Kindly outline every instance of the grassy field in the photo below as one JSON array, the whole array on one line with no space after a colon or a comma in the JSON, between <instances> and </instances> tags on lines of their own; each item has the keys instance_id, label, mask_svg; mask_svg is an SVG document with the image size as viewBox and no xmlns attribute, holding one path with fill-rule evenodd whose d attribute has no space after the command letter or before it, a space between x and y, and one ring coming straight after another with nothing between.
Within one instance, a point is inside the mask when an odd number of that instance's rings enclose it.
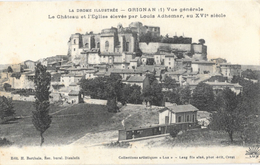
<instances>
[{"instance_id":1,"label":"grassy field","mask_svg":"<svg viewBox=\"0 0 260 165\"><path fill-rule=\"evenodd\" d=\"M78 104L69 107L65 107L51 106L52 121L51 126L44 134L45 140L45 145L57 145L68 144L82 137L87 133L92 132L97 132L111 130L116 130L122 128L121 119L120 115L116 116L112 113L108 113L105 106L100 105L82 104ZM25 145L38 145L40 141L39 134L36 130L32 123L31 119L32 110L34 110L33 103L31 102L15 102L16 115L24 117L13 122L9 124L2 124L1 126L0 133L1 137L4 137L15 143L13 144L18 146Z\"/></svg>"},{"instance_id":2,"label":"grassy field","mask_svg":"<svg viewBox=\"0 0 260 165\"><path fill-rule=\"evenodd\" d=\"M242 142L238 134L233 134L234 141L235 142L231 143L227 133L226 132L222 132L214 131L207 129L193 129L195 130L190 130L179 134L178 136L174 138L170 136L168 136L164 138L158 139L152 139L148 141L144 141L139 143L144 147L152 148L157 147L164 147L168 148L181 147L197 147L218 146L242 146Z\"/></svg>"},{"instance_id":3,"label":"grassy field","mask_svg":"<svg viewBox=\"0 0 260 165\"><path fill-rule=\"evenodd\" d=\"M122 111L122 113L127 113L132 116L128 116L125 121L125 127L126 129L130 128L139 127L149 127L150 125L154 125L159 124L159 115L158 110L160 109L162 109L157 107L147 108L145 106L141 105L129 105L125 107L124 107Z\"/></svg>"},{"instance_id":4,"label":"grassy field","mask_svg":"<svg viewBox=\"0 0 260 165\"><path fill-rule=\"evenodd\" d=\"M52 120L51 127L44 133L45 141L44 145L66 145L75 142L80 145L90 145L106 141L117 138L117 130L120 129L138 127L143 127L158 124L158 113L159 107L147 108L142 105L130 105L122 107L118 113L108 113L106 106L101 105L81 104L73 105L62 107L52 105L50 112L52 116ZM6 138L15 144L15 146L19 146L40 145L40 137L32 123L32 119L31 114L34 109L33 102L14 101L16 112L16 116L21 117L21 118L7 124L0 124L0 138ZM141 142L139 143L144 143L144 146L153 147L167 147L182 146L186 147L193 146L210 146L215 145L219 146L224 145L224 146L229 145L229 138L227 134L223 132L217 132L206 129L202 130L187 131L175 138L170 137ZM238 135L234 135L234 140L237 141L237 145L240 145L240 143Z\"/></svg>"}]
</instances>

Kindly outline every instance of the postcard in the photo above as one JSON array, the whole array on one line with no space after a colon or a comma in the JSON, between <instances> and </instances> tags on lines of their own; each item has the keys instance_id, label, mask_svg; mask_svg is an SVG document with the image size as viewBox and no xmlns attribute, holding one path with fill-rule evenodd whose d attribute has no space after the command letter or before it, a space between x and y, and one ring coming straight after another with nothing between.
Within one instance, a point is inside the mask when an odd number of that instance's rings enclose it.
<instances>
[{"instance_id":1,"label":"postcard","mask_svg":"<svg viewBox=\"0 0 260 165\"><path fill-rule=\"evenodd\" d=\"M220 0L200 1L191 0L189 1L76 1L0 2L0 137L0 164L163 164L260 163L260 87L259 83L260 77L260 0L242 0L238 1Z\"/></svg>"}]
</instances>

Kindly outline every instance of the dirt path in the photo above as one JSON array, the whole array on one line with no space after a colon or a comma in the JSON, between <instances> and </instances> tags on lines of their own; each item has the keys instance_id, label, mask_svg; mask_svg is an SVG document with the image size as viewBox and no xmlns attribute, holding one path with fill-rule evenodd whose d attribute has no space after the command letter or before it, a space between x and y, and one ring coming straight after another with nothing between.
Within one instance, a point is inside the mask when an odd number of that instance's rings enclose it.
<instances>
[{"instance_id":1,"label":"dirt path","mask_svg":"<svg viewBox=\"0 0 260 165\"><path fill-rule=\"evenodd\" d=\"M121 121L122 124L125 129L125 120L133 115L130 115L132 114L129 115L124 119Z\"/></svg>"}]
</instances>

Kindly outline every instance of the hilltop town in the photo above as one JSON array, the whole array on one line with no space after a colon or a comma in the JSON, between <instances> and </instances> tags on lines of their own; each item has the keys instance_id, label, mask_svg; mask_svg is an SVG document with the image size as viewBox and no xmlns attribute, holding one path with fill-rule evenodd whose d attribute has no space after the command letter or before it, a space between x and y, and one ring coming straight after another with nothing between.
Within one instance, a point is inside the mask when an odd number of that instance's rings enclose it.
<instances>
[{"instance_id":1,"label":"hilltop town","mask_svg":"<svg viewBox=\"0 0 260 165\"><path fill-rule=\"evenodd\" d=\"M192 37L161 35L159 26L152 26L144 25L140 22L132 22L126 28L119 24L115 27L104 29L99 33L90 32L71 34L68 40L68 53L64 55L57 55L34 61L28 60L18 64L7 65L0 73L0 95L10 97L19 102L15 103L22 106L25 102L29 102L27 108L31 109L31 102L35 102L35 68L38 63L45 66L51 75L50 96L49 100L55 108L52 109L52 114L60 120L59 115L64 116L68 115L67 121L74 120L70 115L74 115L80 125L76 128L59 127L65 131L59 134L76 131L66 138L63 142L73 141L79 137L83 137L90 129L100 130L102 125L103 130L112 129L118 130L124 127L119 133L118 140L125 140L148 136L170 133L172 128L167 126L169 124L174 127L178 124L183 129L197 128L198 124L203 127L207 127L209 123L210 113L216 110L214 101L218 98L218 94L228 88L234 93L235 97L240 96L244 89L242 85L244 80L254 84L258 83L260 67L228 63L224 58L208 59L206 41L202 38L195 42ZM103 111L105 105L114 104L110 102L116 102L108 112L122 112L115 115ZM28 122L27 110L22 110L17 114L24 114L19 116ZM151 107L152 104L156 108L146 112L144 107ZM205 88L204 94L198 93L198 88ZM86 118L91 123L87 125ZM257 100L258 94L253 95ZM100 104L93 108L93 104ZM247 90L252 90L247 85ZM85 115L86 119L81 116L81 114ZM105 84L113 84L111 87ZM83 129L82 123L86 124ZM119 101L122 105L120 109ZM109 119L104 118L109 115ZM52 132L56 135L56 131Z\"/></svg>"},{"instance_id":2,"label":"hilltop town","mask_svg":"<svg viewBox=\"0 0 260 165\"><path fill-rule=\"evenodd\" d=\"M141 22L132 22L128 27L124 27L120 24L116 27L104 29L99 33L87 32L83 34L76 33L71 35L68 42L68 51L67 55L58 55L35 61L28 60L18 64L13 64L6 69L1 71L1 80L0 82L2 90L7 87L13 90L25 89L30 91L34 89L33 79L34 75L34 69L37 62L41 62L41 64L46 66L52 77L51 82L51 87L52 101L66 100L71 103L78 103L78 99L74 96L79 94L80 89L79 82L83 79L91 79L98 77L108 76L114 73L120 74L124 83L143 86L146 74L150 73L154 74L159 83L163 82L166 76L175 79L179 86L190 85L193 90L199 82L206 81L213 76L222 76L227 77L227 81L223 82L207 82L215 89L229 87L238 94L242 89L240 85L230 83L231 78L235 75L241 75L242 70L241 65L228 63L225 59L207 59L207 47L203 38L195 44L191 38L180 36L161 36L159 27L143 25ZM27 100L33 101L33 97ZM25 100L27 98L16 98Z\"/></svg>"}]
</instances>

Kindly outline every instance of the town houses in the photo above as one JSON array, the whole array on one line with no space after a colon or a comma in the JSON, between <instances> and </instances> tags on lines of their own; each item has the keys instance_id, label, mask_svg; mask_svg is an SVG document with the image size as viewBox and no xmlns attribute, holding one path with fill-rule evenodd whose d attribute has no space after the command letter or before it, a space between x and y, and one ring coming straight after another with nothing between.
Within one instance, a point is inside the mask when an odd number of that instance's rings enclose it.
<instances>
[{"instance_id":1,"label":"town houses","mask_svg":"<svg viewBox=\"0 0 260 165\"><path fill-rule=\"evenodd\" d=\"M163 83L166 76L176 80L177 84L180 86L190 85L192 91L199 82L204 82L212 86L214 90L223 89L227 87L231 89L238 94L242 91L242 87L237 84L232 84L230 80L232 76L242 74L241 65L228 63L224 60L218 59L214 59L208 60L206 43L204 39L200 39L197 43L192 42L192 38L181 36L162 36L160 32L161 30L159 26L152 26L144 25L140 22L132 22L126 27L119 23L116 27L107 28L98 33L91 32L71 34L68 41L68 51L67 55L58 55L35 61L27 60L19 64L14 64L0 72L1 78L1 88L6 83L10 85L12 89L34 89L33 79L35 66L39 62L47 67L47 71L51 73L51 89L52 101L65 100L77 103L77 98L80 92L80 81L83 79L93 79L97 77L109 76L112 74L119 74L122 78L122 83L139 85L141 89L150 84L146 77L147 74L154 74L159 83ZM229 82L206 82L209 78L216 75L220 75L227 78Z\"/></svg>"}]
</instances>

